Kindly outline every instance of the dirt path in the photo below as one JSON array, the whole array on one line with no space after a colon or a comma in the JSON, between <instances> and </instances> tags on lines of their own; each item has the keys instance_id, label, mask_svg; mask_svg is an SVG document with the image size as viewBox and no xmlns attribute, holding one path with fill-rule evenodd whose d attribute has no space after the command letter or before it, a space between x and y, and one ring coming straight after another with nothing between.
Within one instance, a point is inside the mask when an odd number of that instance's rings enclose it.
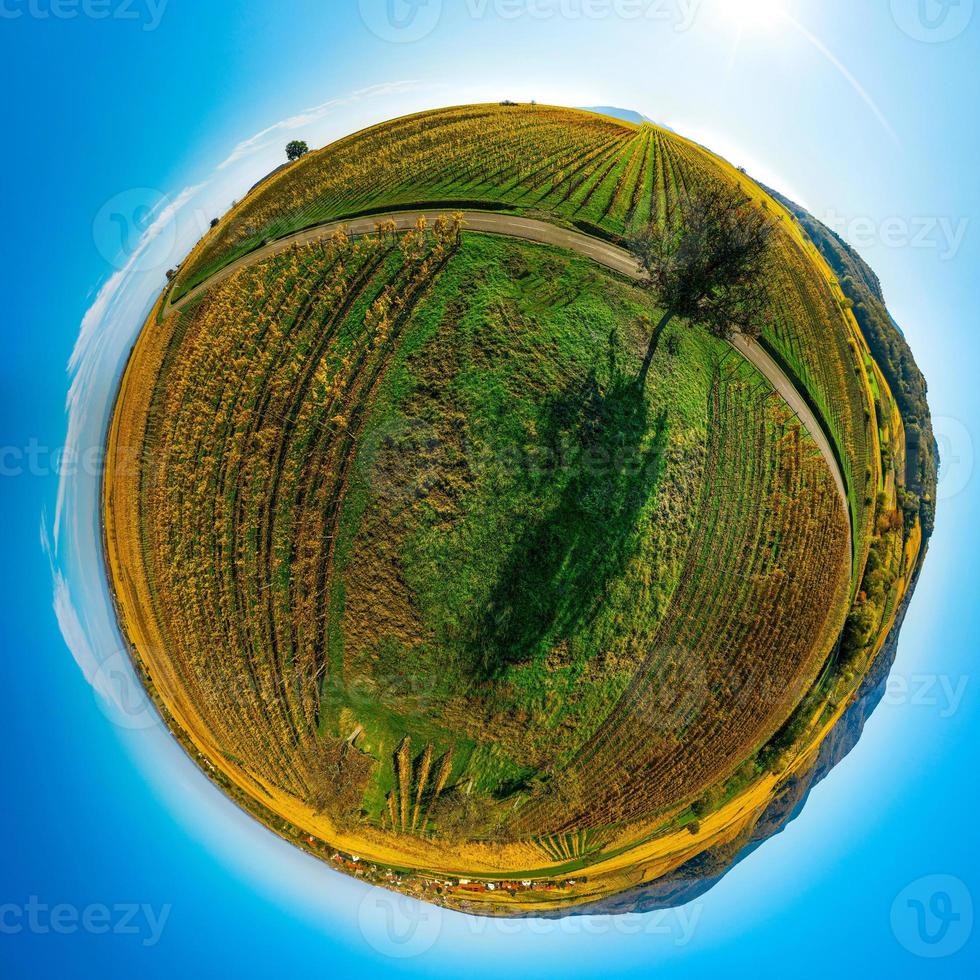
<instances>
[{"instance_id":1,"label":"dirt path","mask_svg":"<svg viewBox=\"0 0 980 980\"><path fill-rule=\"evenodd\" d=\"M626 250L597 238L543 221L492 212L463 211L465 230L501 235L564 248L587 257L612 270L635 279L642 279L642 272L634 256ZM397 231L406 231L414 226L419 216L423 215L430 221L449 212L444 209L398 212L324 223L270 243L235 260L167 307L171 310L179 310L241 269L270 257L291 246L327 238L340 228L344 228L353 236L373 234L379 221L394 221ZM797 416L824 456L844 505L850 526L850 511L844 479L827 435L804 398L781 368L756 341L736 334L731 345L764 376Z\"/></svg>"}]
</instances>

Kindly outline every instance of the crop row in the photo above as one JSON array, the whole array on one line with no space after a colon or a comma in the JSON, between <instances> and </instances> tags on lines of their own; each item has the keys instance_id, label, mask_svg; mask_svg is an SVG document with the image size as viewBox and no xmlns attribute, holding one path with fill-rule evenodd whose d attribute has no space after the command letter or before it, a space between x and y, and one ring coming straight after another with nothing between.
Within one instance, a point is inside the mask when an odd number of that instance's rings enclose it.
<instances>
[{"instance_id":1,"label":"crop row","mask_svg":"<svg viewBox=\"0 0 980 980\"><path fill-rule=\"evenodd\" d=\"M184 316L157 378L145 439L140 492L142 551L154 617L165 628L169 659L194 707L227 756L264 782L306 799L317 799L342 758L352 757L341 744L320 737L322 683L332 666L327 624L333 584L331 562L350 471L366 412L397 346L401 328L456 244L455 229L445 221L430 235L422 227L397 241L391 234L351 242L342 232L328 242L292 248L273 259L238 272Z\"/></svg>"},{"instance_id":2,"label":"crop row","mask_svg":"<svg viewBox=\"0 0 980 980\"><path fill-rule=\"evenodd\" d=\"M571 781L582 788L580 804L531 801L523 811L519 825L555 833L645 819L679 800L693 799L773 735L811 683L834 642L845 612L849 574L846 516L823 458L782 401L748 366L728 361L713 384L708 454L697 517L680 584L650 649L636 651L642 662L628 688L590 740L570 759Z\"/></svg>"},{"instance_id":3,"label":"crop row","mask_svg":"<svg viewBox=\"0 0 980 980\"><path fill-rule=\"evenodd\" d=\"M316 223L365 211L447 201L505 207L589 223L621 235L649 220L666 220L695 185L705 182L741 180L735 170L688 141L654 126L633 127L589 113L549 107L469 106L411 116L369 129L315 153L265 183L232 212L190 257L176 287L179 294L234 257L264 241ZM848 485L857 541L867 532L866 479L870 450L866 389L856 370L849 327L824 277L787 225L777 221L779 231L770 276L773 299L772 314L763 330L764 340L805 388L820 413L838 452Z\"/></svg>"}]
</instances>

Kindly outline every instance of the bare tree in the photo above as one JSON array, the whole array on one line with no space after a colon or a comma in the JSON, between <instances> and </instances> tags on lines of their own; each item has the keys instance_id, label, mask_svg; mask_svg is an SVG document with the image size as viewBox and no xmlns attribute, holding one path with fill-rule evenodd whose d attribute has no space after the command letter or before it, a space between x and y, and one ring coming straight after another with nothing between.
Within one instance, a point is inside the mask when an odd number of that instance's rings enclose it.
<instances>
[{"instance_id":1,"label":"bare tree","mask_svg":"<svg viewBox=\"0 0 980 980\"><path fill-rule=\"evenodd\" d=\"M656 292L665 312L653 331L638 382L644 384L662 332L674 317L704 326L717 336L729 339L736 331L757 337L767 306L766 280L774 227L771 218L735 187L718 182L696 187L667 214L643 227L631 238L630 247L648 276L647 285Z\"/></svg>"}]
</instances>

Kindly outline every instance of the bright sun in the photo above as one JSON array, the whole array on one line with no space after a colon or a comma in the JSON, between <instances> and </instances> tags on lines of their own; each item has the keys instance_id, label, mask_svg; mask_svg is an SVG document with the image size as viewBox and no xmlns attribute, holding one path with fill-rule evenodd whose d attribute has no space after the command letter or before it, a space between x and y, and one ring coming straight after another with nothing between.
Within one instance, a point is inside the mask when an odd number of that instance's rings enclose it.
<instances>
[{"instance_id":1,"label":"bright sun","mask_svg":"<svg viewBox=\"0 0 980 980\"><path fill-rule=\"evenodd\" d=\"M727 19L734 22L742 28L763 29L773 29L783 17L784 12L781 0L720 0L719 4L720 10Z\"/></svg>"}]
</instances>

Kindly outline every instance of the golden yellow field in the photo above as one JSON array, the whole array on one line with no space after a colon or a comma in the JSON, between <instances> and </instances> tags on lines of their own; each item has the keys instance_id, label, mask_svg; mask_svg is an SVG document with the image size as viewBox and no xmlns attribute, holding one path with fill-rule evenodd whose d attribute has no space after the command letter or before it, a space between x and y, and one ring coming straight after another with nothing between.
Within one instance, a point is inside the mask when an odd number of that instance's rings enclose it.
<instances>
[{"instance_id":1,"label":"golden yellow field","mask_svg":"<svg viewBox=\"0 0 980 980\"><path fill-rule=\"evenodd\" d=\"M180 741L234 798L277 832L348 872L444 904L501 915L584 904L657 880L705 852L734 855L790 779L807 773L884 645L921 560L922 525L902 516L906 437L898 408L830 266L795 220L745 175L675 134L552 107L467 107L413 116L347 138L262 183L192 251L142 329L121 382L108 439L104 494L106 559L119 618L141 675ZM662 214L693 180L731 181L777 218L780 236L771 274L772 316L761 341L812 405L844 478L844 501L813 438L764 375L721 340L682 324L673 328L642 391L633 384L657 302L635 282L564 248L467 231L452 214L463 207L543 220L616 244L635 223ZM375 233L323 237L249 253L312 225L376 212ZM401 234L386 219L400 209L446 206L445 217ZM840 654L838 639L859 608L869 637ZM880 570L869 606L865 569L869 553Z\"/></svg>"}]
</instances>

